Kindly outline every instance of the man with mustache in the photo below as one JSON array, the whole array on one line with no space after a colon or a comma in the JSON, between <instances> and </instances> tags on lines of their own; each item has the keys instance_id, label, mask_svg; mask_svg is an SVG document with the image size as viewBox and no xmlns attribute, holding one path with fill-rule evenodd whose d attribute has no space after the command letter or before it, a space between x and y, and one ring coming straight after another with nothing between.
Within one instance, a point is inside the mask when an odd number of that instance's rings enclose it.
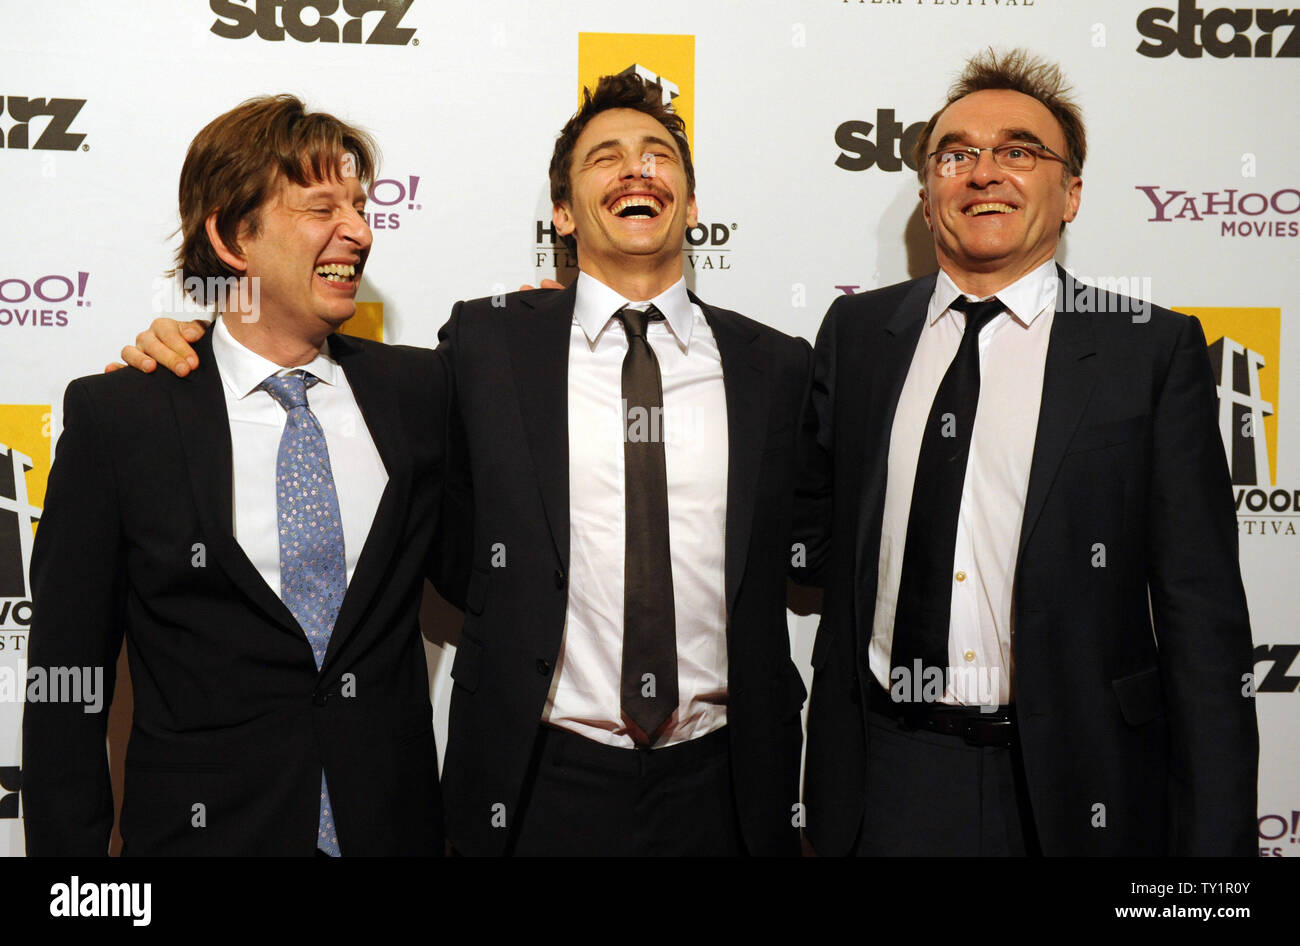
<instances>
[{"instance_id":1,"label":"man with mustache","mask_svg":"<svg viewBox=\"0 0 1300 946\"><path fill-rule=\"evenodd\" d=\"M806 778L809 838L819 853L938 855L1253 855L1255 851L1257 744L1249 619L1239 571L1232 499L1204 336L1196 319L1079 285L1054 262L1060 234L1080 209L1084 125L1056 67L1016 50L975 57L916 142L922 206L941 270L935 275L835 301L816 343L812 468L800 519L811 579L825 587L823 618L814 647Z\"/></svg>"},{"instance_id":2,"label":"man with mustache","mask_svg":"<svg viewBox=\"0 0 1300 946\"><path fill-rule=\"evenodd\" d=\"M440 335L454 391L448 494L473 522L463 636L457 652L444 778L449 838L467 854L792 854L798 851L797 793L803 685L789 657L783 574L789 547L797 422L810 368L808 344L699 300L685 289L682 252L685 229L697 221L693 166L682 121L663 102L661 89L632 75L604 77L560 134L550 166L555 231L576 244L580 275L569 289L459 304Z\"/></svg>"}]
</instances>

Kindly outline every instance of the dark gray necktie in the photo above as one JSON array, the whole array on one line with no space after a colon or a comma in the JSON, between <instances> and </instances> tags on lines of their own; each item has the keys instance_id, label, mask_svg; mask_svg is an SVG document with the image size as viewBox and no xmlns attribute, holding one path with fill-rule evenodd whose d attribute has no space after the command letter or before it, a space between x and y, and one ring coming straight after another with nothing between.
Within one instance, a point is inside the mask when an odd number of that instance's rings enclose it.
<instances>
[{"instance_id":1,"label":"dark gray necktie","mask_svg":"<svg viewBox=\"0 0 1300 946\"><path fill-rule=\"evenodd\" d=\"M620 699L623 716L636 743L649 747L678 706L677 657L665 455L662 424L662 383L658 362L646 336L647 322L664 318L652 305L644 312L625 307L615 316L623 323L629 347L622 365L625 469L625 587Z\"/></svg>"}]
</instances>

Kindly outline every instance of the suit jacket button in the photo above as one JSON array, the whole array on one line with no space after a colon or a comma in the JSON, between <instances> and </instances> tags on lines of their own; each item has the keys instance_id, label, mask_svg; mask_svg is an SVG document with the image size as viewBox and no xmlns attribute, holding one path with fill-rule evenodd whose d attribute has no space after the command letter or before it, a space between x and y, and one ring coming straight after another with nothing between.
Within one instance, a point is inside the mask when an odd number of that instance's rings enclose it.
<instances>
[{"instance_id":1,"label":"suit jacket button","mask_svg":"<svg viewBox=\"0 0 1300 946\"><path fill-rule=\"evenodd\" d=\"M552 673L553 665L550 661L539 658L536 662L536 668L539 675L548 676Z\"/></svg>"},{"instance_id":2,"label":"suit jacket button","mask_svg":"<svg viewBox=\"0 0 1300 946\"><path fill-rule=\"evenodd\" d=\"M328 694L320 691L313 693L312 699L313 705L320 707L326 705L328 698Z\"/></svg>"},{"instance_id":3,"label":"suit jacket button","mask_svg":"<svg viewBox=\"0 0 1300 946\"><path fill-rule=\"evenodd\" d=\"M554 573L554 582L557 589L563 590L566 586L566 580L564 574L560 569L556 569Z\"/></svg>"}]
</instances>

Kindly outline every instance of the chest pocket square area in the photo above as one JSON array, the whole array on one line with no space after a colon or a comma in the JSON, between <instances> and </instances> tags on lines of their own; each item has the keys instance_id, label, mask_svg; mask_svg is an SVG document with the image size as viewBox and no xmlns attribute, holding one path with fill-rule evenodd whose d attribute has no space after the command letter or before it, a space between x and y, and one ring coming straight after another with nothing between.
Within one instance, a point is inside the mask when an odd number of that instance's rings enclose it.
<instances>
[{"instance_id":1,"label":"chest pocket square area","mask_svg":"<svg viewBox=\"0 0 1300 946\"><path fill-rule=\"evenodd\" d=\"M1075 454L1123 444L1139 438L1145 431L1148 419L1146 416L1135 416L1121 420L1080 427L1076 432L1070 443L1067 454Z\"/></svg>"}]
</instances>

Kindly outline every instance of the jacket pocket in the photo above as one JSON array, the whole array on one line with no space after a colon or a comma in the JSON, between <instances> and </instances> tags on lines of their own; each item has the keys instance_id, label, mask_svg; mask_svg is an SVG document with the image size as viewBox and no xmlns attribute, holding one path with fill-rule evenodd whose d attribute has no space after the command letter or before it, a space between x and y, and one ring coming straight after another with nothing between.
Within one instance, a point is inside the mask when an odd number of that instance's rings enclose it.
<instances>
[{"instance_id":1,"label":"jacket pocket","mask_svg":"<svg viewBox=\"0 0 1300 946\"><path fill-rule=\"evenodd\" d=\"M1164 714L1165 710L1162 685L1158 668L1153 667L1134 674L1113 680L1111 684L1119 703L1122 716L1128 724L1135 727L1146 723Z\"/></svg>"},{"instance_id":2,"label":"jacket pocket","mask_svg":"<svg viewBox=\"0 0 1300 946\"><path fill-rule=\"evenodd\" d=\"M1125 443L1137 437L1143 429L1147 419L1143 416L1135 416L1126 419L1083 427L1077 430L1067 449L1067 454L1074 454Z\"/></svg>"}]
</instances>

